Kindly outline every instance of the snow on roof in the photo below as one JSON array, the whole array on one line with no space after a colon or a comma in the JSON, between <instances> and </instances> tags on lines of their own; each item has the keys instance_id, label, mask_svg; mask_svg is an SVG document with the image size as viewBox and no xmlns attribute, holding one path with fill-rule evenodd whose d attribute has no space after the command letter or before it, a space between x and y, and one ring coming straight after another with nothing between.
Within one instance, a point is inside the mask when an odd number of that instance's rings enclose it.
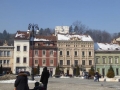
<instances>
[{"instance_id":1,"label":"snow on roof","mask_svg":"<svg viewBox=\"0 0 120 90\"><path fill-rule=\"evenodd\" d=\"M118 44L114 44L110 43L112 44L106 43L94 43L94 49L100 51L111 51L120 50L120 46Z\"/></svg>"},{"instance_id":2,"label":"snow on roof","mask_svg":"<svg viewBox=\"0 0 120 90\"><path fill-rule=\"evenodd\" d=\"M51 40L40 38L35 38L31 37L30 41L50 41ZM33 40L33 39L34 39L35 40Z\"/></svg>"},{"instance_id":3,"label":"snow on roof","mask_svg":"<svg viewBox=\"0 0 120 90\"><path fill-rule=\"evenodd\" d=\"M65 35L61 34L57 34L58 38L58 40L71 40L73 38L77 38L77 40L84 41L93 41L93 39L89 36L91 35L79 35L71 34L73 35L67 34Z\"/></svg>"},{"instance_id":4,"label":"snow on roof","mask_svg":"<svg viewBox=\"0 0 120 90\"><path fill-rule=\"evenodd\" d=\"M21 37L25 34L19 34L17 33L15 37L19 37L17 36Z\"/></svg>"}]
</instances>

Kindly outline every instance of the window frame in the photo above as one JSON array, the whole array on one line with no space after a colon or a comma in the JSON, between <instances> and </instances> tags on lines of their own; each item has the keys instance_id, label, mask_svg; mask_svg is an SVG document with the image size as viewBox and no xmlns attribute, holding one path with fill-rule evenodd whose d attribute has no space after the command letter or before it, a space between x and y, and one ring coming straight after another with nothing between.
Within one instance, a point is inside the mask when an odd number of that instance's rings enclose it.
<instances>
[{"instance_id":1,"label":"window frame","mask_svg":"<svg viewBox=\"0 0 120 90\"><path fill-rule=\"evenodd\" d=\"M82 60L82 65L85 65L85 60ZM84 61L84 62L83 63L83 61Z\"/></svg>"},{"instance_id":2,"label":"window frame","mask_svg":"<svg viewBox=\"0 0 120 90\"><path fill-rule=\"evenodd\" d=\"M70 60L67 60L67 65L70 65Z\"/></svg>"},{"instance_id":3,"label":"window frame","mask_svg":"<svg viewBox=\"0 0 120 90\"><path fill-rule=\"evenodd\" d=\"M27 63L27 58L25 57L23 57L23 63ZM25 61L24 62L24 60L25 60Z\"/></svg>"},{"instance_id":4,"label":"window frame","mask_svg":"<svg viewBox=\"0 0 120 90\"><path fill-rule=\"evenodd\" d=\"M46 54L46 50L42 50L42 55L45 56Z\"/></svg>"},{"instance_id":5,"label":"window frame","mask_svg":"<svg viewBox=\"0 0 120 90\"><path fill-rule=\"evenodd\" d=\"M23 51L27 51L27 46L23 46Z\"/></svg>"},{"instance_id":6,"label":"window frame","mask_svg":"<svg viewBox=\"0 0 120 90\"><path fill-rule=\"evenodd\" d=\"M63 60L60 60L60 66L64 65L63 64Z\"/></svg>"},{"instance_id":7,"label":"window frame","mask_svg":"<svg viewBox=\"0 0 120 90\"><path fill-rule=\"evenodd\" d=\"M17 46L17 51L20 51L20 46Z\"/></svg>"},{"instance_id":8,"label":"window frame","mask_svg":"<svg viewBox=\"0 0 120 90\"><path fill-rule=\"evenodd\" d=\"M16 57L16 63L20 63L20 57Z\"/></svg>"},{"instance_id":9,"label":"window frame","mask_svg":"<svg viewBox=\"0 0 120 90\"><path fill-rule=\"evenodd\" d=\"M92 60L89 60L89 65L92 65Z\"/></svg>"}]
</instances>

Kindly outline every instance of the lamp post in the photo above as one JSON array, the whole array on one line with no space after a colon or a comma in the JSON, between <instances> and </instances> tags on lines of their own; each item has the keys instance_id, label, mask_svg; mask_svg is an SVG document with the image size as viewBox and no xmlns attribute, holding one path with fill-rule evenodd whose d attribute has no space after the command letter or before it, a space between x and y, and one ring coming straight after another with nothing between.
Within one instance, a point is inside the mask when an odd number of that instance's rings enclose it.
<instances>
[{"instance_id":1,"label":"lamp post","mask_svg":"<svg viewBox=\"0 0 120 90\"><path fill-rule=\"evenodd\" d=\"M39 31L39 28L37 24L30 24L28 25L28 29L29 31L32 27L31 35L32 47L32 64L31 75L31 79L34 80L34 59L33 61L34 53L34 43L35 31L33 30L37 29L36 32L37 35Z\"/></svg>"}]
</instances>

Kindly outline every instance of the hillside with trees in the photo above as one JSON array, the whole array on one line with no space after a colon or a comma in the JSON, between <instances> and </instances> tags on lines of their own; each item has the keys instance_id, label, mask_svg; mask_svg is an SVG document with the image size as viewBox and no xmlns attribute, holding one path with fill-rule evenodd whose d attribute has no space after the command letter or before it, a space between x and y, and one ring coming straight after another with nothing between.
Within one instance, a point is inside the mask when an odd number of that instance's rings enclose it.
<instances>
[{"instance_id":1,"label":"hillside with trees","mask_svg":"<svg viewBox=\"0 0 120 90\"><path fill-rule=\"evenodd\" d=\"M94 42L105 43L109 43L115 38L116 38L120 37L120 32L116 33L112 33L112 34L104 30L91 29L86 26L79 21L75 21L72 25L68 26L71 28L69 28L69 32L72 33L74 32L76 34L87 34L91 36L93 38ZM7 41L9 45L13 45L14 43L14 36L16 32L12 34L8 33L7 30L3 30L3 32L0 32L0 45L4 45L3 44L5 40ZM45 29L41 28L38 30L40 30L39 35L44 35L48 36L54 33L56 31L54 29L46 28Z\"/></svg>"}]
</instances>

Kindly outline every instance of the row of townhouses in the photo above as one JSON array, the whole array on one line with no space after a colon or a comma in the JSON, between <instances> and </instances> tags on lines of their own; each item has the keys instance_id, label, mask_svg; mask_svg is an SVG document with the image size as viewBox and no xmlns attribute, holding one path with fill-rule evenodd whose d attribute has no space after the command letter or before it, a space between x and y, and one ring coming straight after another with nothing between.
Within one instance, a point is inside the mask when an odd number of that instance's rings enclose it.
<instances>
[{"instance_id":1,"label":"row of townhouses","mask_svg":"<svg viewBox=\"0 0 120 90\"><path fill-rule=\"evenodd\" d=\"M55 34L54 34L50 36L41 36L34 33L30 30L22 31L17 31L14 40L14 45L8 46L6 40L2 47L1 45L0 48L0 64L2 64L4 72L8 71L12 71L13 73L17 73L20 71L29 71L31 74L32 67L36 68L39 64L40 68L40 74L42 73L43 67L47 66L49 71L54 75L55 73L56 66L59 64L61 72L74 75L76 74L76 66L79 66L80 70L80 74L84 71L88 72L92 65L93 67L94 65L95 70L102 74L106 75L110 65L112 65L116 76L120 74L120 38L114 39L110 44L106 43L95 43L92 38L88 35L83 35L69 34L69 27L67 26L56 26L55 29Z\"/></svg>"}]
</instances>

